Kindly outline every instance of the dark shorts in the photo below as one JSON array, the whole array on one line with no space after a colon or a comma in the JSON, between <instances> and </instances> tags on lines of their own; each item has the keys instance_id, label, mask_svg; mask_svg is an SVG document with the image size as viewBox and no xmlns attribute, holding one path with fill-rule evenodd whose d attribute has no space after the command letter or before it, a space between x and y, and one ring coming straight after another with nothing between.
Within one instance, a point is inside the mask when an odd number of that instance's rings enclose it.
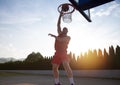
<instances>
[{"instance_id":1,"label":"dark shorts","mask_svg":"<svg viewBox=\"0 0 120 85\"><path fill-rule=\"evenodd\" d=\"M63 61L68 61L69 63L70 60L67 54L67 52L55 52L55 53L52 60L52 64L56 64L60 65Z\"/></svg>"}]
</instances>

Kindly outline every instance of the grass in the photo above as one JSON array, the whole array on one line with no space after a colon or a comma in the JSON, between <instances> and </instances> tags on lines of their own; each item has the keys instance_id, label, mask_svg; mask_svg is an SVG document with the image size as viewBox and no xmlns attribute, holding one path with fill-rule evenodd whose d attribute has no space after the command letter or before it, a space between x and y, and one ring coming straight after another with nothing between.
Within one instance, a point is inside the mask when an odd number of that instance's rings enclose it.
<instances>
[{"instance_id":1,"label":"grass","mask_svg":"<svg viewBox=\"0 0 120 85\"><path fill-rule=\"evenodd\" d=\"M36 74L28 73L24 73L12 72L0 72L0 77L3 76L1 77L6 76L51 76L53 75L45 74Z\"/></svg>"},{"instance_id":2,"label":"grass","mask_svg":"<svg viewBox=\"0 0 120 85\"><path fill-rule=\"evenodd\" d=\"M0 72L0 76L18 76L29 75L33 75L31 74L23 73L11 72Z\"/></svg>"}]
</instances>

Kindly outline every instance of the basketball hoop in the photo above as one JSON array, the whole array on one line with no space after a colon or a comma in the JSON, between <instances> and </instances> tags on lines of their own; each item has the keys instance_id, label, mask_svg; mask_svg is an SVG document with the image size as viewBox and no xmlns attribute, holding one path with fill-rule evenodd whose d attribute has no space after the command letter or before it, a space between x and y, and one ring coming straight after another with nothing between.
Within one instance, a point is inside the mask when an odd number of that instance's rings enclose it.
<instances>
[{"instance_id":1,"label":"basketball hoop","mask_svg":"<svg viewBox=\"0 0 120 85\"><path fill-rule=\"evenodd\" d=\"M62 16L63 22L68 23L70 23L72 20L72 14L75 10L74 6L73 5L68 3L65 3L58 6L58 12L61 13L61 11L63 15Z\"/></svg>"}]
</instances>

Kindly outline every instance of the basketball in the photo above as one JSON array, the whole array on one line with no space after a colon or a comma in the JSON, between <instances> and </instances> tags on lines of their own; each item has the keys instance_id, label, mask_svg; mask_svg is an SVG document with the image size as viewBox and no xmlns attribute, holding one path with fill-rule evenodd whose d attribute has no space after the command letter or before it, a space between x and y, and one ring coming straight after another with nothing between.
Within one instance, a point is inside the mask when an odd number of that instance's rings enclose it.
<instances>
[{"instance_id":1,"label":"basketball","mask_svg":"<svg viewBox=\"0 0 120 85\"><path fill-rule=\"evenodd\" d=\"M67 4L63 4L62 6L62 10L63 12L67 12L69 9L69 5Z\"/></svg>"},{"instance_id":2,"label":"basketball","mask_svg":"<svg viewBox=\"0 0 120 85\"><path fill-rule=\"evenodd\" d=\"M75 9L73 5L68 3L63 3L65 4L60 4L58 7L58 11L61 15L62 13L62 16L63 22L68 23L70 23L72 20L72 14L75 10Z\"/></svg>"}]
</instances>

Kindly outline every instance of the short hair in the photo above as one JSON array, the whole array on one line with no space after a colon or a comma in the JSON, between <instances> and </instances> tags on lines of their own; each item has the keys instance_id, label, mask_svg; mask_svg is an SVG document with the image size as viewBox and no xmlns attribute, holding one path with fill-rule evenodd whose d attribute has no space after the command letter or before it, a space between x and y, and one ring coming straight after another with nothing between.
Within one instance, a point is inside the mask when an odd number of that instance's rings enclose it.
<instances>
[{"instance_id":1,"label":"short hair","mask_svg":"<svg viewBox=\"0 0 120 85\"><path fill-rule=\"evenodd\" d=\"M67 34L68 30L67 27L64 27L62 32L64 33L62 34Z\"/></svg>"},{"instance_id":2,"label":"short hair","mask_svg":"<svg viewBox=\"0 0 120 85\"><path fill-rule=\"evenodd\" d=\"M68 28L66 27L64 27L63 30L67 30L68 32Z\"/></svg>"}]
</instances>

